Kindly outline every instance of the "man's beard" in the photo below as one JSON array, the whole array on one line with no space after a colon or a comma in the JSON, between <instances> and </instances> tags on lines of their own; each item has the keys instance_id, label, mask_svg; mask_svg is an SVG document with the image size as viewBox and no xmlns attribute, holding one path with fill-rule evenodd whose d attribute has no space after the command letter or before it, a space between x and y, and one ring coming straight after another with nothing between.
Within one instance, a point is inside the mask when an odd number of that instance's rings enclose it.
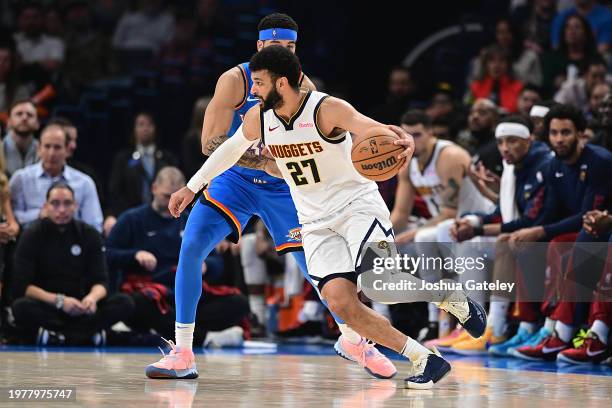
<instances>
[{"instance_id":1,"label":"man's beard","mask_svg":"<svg viewBox=\"0 0 612 408\"><path fill-rule=\"evenodd\" d=\"M564 160L569 158L573 156L577 149L579 143L577 137L569 147L568 152L562 155L557 150L553 149L555 151L556 157L560 159L560 160Z\"/></svg>"},{"instance_id":2,"label":"man's beard","mask_svg":"<svg viewBox=\"0 0 612 408\"><path fill-rule=\"evenodd\" d=\"M11 131L16 135L24 138L29 136L33 134L33 133L32 129L28 128L26 128L25 132L24 130L20 130L17 128L12 128Z\"/></svg>"},{"instance_id":3,"label":"man's beard","mask_svg":"<svg viewBox=\"0 0 612 408\"><path fill-rule=\"evenodd\" d=\"M263 98L263 110L266 111L271 109L278 108L283 105L282 104L282 98L280 94L275 90L277 89L272 89L268 95L264 100Z\"/></svg>"}]
</instances>

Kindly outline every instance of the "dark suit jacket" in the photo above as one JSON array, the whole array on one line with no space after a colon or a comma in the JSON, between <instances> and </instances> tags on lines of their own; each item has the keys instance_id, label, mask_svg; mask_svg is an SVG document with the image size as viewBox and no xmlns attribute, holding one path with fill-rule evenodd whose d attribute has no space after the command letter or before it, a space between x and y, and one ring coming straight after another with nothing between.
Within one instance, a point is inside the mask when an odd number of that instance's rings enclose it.
<instances>
[{"instance_id":1,"label":"dark suit jacket","mask_svg":"<svg viewBox=\"0 0 612 408\"><path fill-rule=\"evenodd\" d=\"M114 160L110 179L109 190L109 194L107 198L109 205L106 210L107 214L117 216L127 209L144 204L142 201L142 183L145 181L152 185L153 180L149 180L138 153L133 149L124 149L117 153ZM176 158L172 153L160 149L156 149L155 154L155 175L162 168L166 166L177 166L178 163Z\"/></svg>"}]
</instances>

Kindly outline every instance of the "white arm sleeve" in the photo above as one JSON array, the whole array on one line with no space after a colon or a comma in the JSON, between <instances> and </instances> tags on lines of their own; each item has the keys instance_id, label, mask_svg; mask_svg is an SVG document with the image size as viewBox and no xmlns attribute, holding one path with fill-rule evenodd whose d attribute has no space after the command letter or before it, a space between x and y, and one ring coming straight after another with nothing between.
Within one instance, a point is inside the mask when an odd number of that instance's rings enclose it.
<instances>
[{"instance_id":1,"label":"white arm sleeve","mask_svg":"<svg viewBox=\"0 0 612 408\"><path fill-rule=\"evenodd\" d=\"M187 186L192 192L196 193L212 180L215 177L227 170L239 160L245 152L257 142L256 140L248 140L243 133L242 124L232 136L224 142L213 152L202 166L188 182Z\"/></svg>"}]
</instances>

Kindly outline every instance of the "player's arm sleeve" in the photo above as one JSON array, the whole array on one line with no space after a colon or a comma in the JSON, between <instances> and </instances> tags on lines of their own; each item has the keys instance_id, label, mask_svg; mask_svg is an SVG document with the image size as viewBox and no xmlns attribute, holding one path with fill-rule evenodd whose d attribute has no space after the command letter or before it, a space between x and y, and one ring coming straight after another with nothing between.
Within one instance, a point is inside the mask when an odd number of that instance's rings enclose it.
<instances>
[{"instance_id":1,"label":"player's arm sleeve","mask_svg":"<svg viewBox=\"0 0 612 408\"><path fill-rule=\"evenodd\" d=\"M238 161L247 150L255 144L256 140L251 140L246 137L243 132L242 124L232 137L220 145L209 157L204 164L188 182L187 186L192 192L196 193L199 191L214 178L227 170Z\"/></svg>"}]
</instances>

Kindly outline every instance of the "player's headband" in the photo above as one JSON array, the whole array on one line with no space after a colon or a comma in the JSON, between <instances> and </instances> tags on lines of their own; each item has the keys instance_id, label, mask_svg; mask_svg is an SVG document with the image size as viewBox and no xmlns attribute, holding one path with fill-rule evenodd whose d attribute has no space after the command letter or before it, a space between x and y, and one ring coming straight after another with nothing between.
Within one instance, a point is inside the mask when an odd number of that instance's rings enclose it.
<instances>
[{"instance_id":1,"label":"player's headband","mask_svg":"<svg viewBox=\"0 0 612 408\"><path fill-rule=\"evenodd\" d=\"M530 137L530 132L528 128L524 125L519 123L515 123L505 122L506 123L501 123L496 127L495 136L497 138L508 136L512 136L527 139Z\"/></svg>"},{"instance_id":2,"label":"player's headband","mask_svg":"<svg viewBox=\"0 0 612 408\"><path fill-rule=\"evenodd\" d=\"M268 29L259 31L259 40L263 41L268 40L282 40L297 41L297 31L289 29L283 28L272 28Z\"/></svg>"},{"instance_id":3,"label":"player's headband","mask_svg":"<svg viewBox=\"0 0 612 408\"><path fill-rule=\"evenodd\" d=\"M534 105L531 109L529 115L533 117L539 117L543 118L547 114L550 109L548 107L540 105Z\"/></svg>"}]
</instances>

